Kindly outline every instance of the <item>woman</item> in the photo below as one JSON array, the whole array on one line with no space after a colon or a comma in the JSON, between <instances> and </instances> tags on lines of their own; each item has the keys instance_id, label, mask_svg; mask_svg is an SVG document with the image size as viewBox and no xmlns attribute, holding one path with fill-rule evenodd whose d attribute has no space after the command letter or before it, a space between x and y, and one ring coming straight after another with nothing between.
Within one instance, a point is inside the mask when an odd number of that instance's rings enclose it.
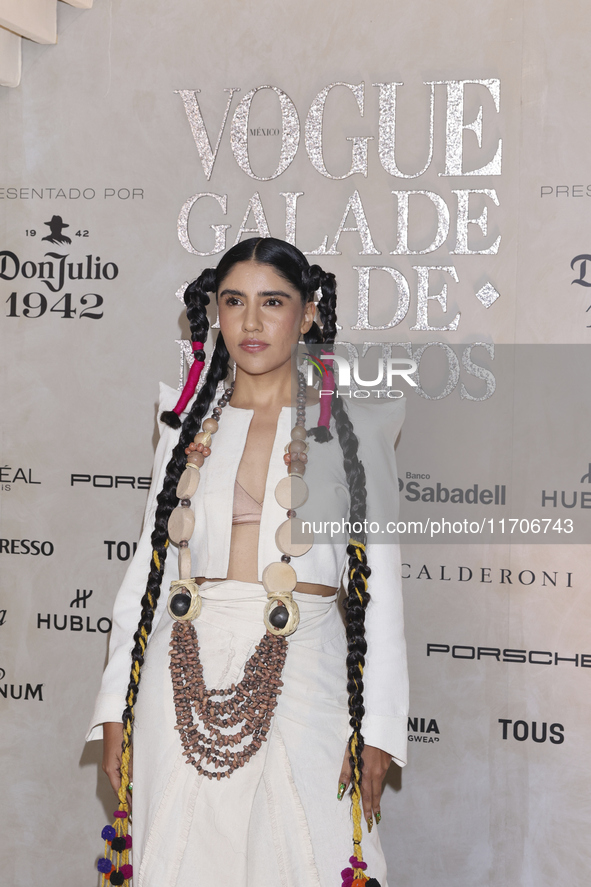
<instances>
[{"instance_id":1,"label":"woman","mask_svg":"<svg viewBox=\"0 0 591 887\"><path fill-rule=\"evenodd\" d=\"M133 729L135 887L198 887L210 883L240 887L330 887L337 884L386 884L385 862L374 821L379 822L381 785L392 758L402 767L406 761L407 679L397 545L367 543L362 527L385 497L393 518L398 494L393 445L403 420L404 404L395 401L378 408L354 401L347 412L323 361L322 394L298 380L297 413L292 417L292 353L299 340L330 345L336 334L335 276L311 265L297 248L272 238L254 238L237 244L223 256L216 270L207 269L184 293L196 359L183 398L160 418L178 427L206 354L208 293L216 294L220 327L208 372L180 428L162 426L142 537L115 604L109 660L87 738L104 738L103 767L120 799L117 833L126 817L130 774L129 749ZM311 546L310 534L296 537L300 517L349 520L355 531ZM131 874L125 856L112 852L126 844L106 829L108 858L102 862L106 882L120 883ZM342 578L345 590L346 629L335 602ZM235 365L234 385L222 391L231 360ZM315 322L314 293L321 289L318 310L322 331ZM170 389L165 390L161 406L170 407ZM341 802L349 786L353 803Z\"/></svg>"}]
</instances>

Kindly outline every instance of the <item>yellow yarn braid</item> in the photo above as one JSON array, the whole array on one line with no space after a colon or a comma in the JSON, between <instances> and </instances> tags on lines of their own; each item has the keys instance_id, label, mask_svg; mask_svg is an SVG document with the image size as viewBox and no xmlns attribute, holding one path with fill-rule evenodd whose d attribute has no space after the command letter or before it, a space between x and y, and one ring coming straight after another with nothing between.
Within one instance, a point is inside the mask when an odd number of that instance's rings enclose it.
<instances>
[{"instance_id":1,"label":"yellow yarn braid","mask_svg":"<svg viewBox=\"0 0 591 887\"><path fill-rule=\"evenodd\" d=\"M365 545L362 543L350 537L349 542L355 549L357 558L360 563L362 560L362 556L361 551L365 552ZM364 586L364 590L368 591L367 590L368 585L366 576L362 575ZM352 568L349 575L350 579L353 579L355 571L355 568ZM360 603L364 603L360 592L357 589L357 594L359 598Z\"/></svg>"},{"instance_id":2,"label":"yellow yarn braid","mask_svg":"<svg viewBox=\"0 0 591 887\"><path fill-rule=\"evenodd\" d=\"M121 781L118 796L121 809L129 813L129 807L127 799L127 795L129 784L129 768L131 756L131 742L132 726L134 718L133 691L130 690L127 702L131 710L131 716L124 727L124 735L120 767ZM143 625L138 640L141 646L143 656L147 647L148 637L147 629ZM132 671L134 682L137 688L139 680L140 666L137 660L133 665ZM156 568L160 573L161 565L158 553L154 549L152 556ZM155 605L151 591L148 595L150 605L153 609ZM166 539L165 546L168 546L170 540Z\"/></svg>"},{"instance_id":3,"label":"yellow yarn braid","mask_svg":"<svg viewBox=\"0 0 591 887\"><path fill-rule=\"evenodd\" d=\"M159 572L161 569L160 560L157 552L154 549L153 554L153 559L157 569ZM169 539L167 538L165 542L165 548L168 547L169 543Z\"/></svg>"},{"instance_id":4,"label":"yellow yarn braid","mask_svg":"<svg viewBox=\"0 0 591 887\"><path fill-rule=\"evenodd\" d=\"M123 887L129 887L132 870L129 861L128 835L130 807L128 800L130 788L131 741L134 718L134 696L137 691L140 675L140 664L135 660L131 670L131 680L132 686L127 697L127 704L130 710L130 717L125 719L120 766L120 786L118 792L119 808L114 814L115 820L112 826L104 828L105 846L104 858L98 861L97 866L102 875L101 883L102 887L110 887L112 873L116 872L119 877L123 877ZM145 626L141 626L137 640L143 659L148 643L148 632ZM163 564L157 551L152 551L152 562L158 572L162 572ZM154 611L156 607L156 601L152 592L147 591L148 606ZM124 839L125 848L120 850L121 839ZM117 837L116 849L111 845ZM165 549L169 543L168 538L165 543Z\"/></svg>"},{"instance_id":5,"label":"yellow yarn braid","mask_svg":"<svg viewBox=\"0 0 591 887\"><path fill-rule=\"evenodd\" d=\"M363 860L361 845L362 836L361 819L362 821L361 800L361 794L359 785L360 773L358 765L357 751L358 735L355 730L351 743L351 751L354 761L354 783L352 795L353 840L354 846L354 855L358 861L362 862ZM365 878L364 870L354 867L354 878Z\"/></svg>"},{"instance_id":6,"label":"yellow yarn braid","mask_svg":"<svg viewBox=\"0 0 591 887\"><path fill-rule=\"evenodd\" d=\"M362 836L362 830L361 826L362 818L360 782L361 777L357 753L358 741L358 731L354 730L350 748L354 763L353 772L352 810L354 855L359 862L363 861L361 844ZM348 543L354 547L358 562L362 562L362 552L365 553L365 545L357 540L350 538ZM366 880L366 875L363 869L353 866L354 878ZM367 591L368 584L366 576L362 575L365 591ZM360 603L363 604L363 599L360 590L356 589ZM350 571L349 577L353 580L355 573L355 566ZM358 665L360 673L363 676L363 665ZM355 686L358 687L357 681L354 680Z\"/></svg>"}]
</instances>

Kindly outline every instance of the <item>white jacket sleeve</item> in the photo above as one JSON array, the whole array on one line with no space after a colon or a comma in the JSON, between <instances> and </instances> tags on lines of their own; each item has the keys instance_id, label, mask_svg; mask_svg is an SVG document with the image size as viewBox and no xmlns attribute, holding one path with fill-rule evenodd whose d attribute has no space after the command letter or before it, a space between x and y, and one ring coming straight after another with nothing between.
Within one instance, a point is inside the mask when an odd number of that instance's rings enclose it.
<instances>
[{"instance_id":1,"label":"white jacket sleeve","mask_svg":"<svg viewBox=\"0 0 591 887\"><path fill-rule=\"evenodd\" d=\"M365 467L367 495L367 518L379 524L378 532L369 532L366 552L371 574L368 580L368 590L371 596L366 613L366 631L367 651L364 672L364 696L365 714L361 730L366 744L382 749L391 755L400 767L407 763L407 725L409 701L408 674L404 630L400 550L398 542L386 541L396 537L386 531L388 522L398 520L399 490L394 445L405 416L405 399L380 405L365 403L366 420L359 434L359 456ZM357 416L354 424L357 431Z\"/></svg>"},{"instance_id":2,"label":"white jacket sleeve","mask_svg":"<svg viewBox=\"0 0 591 887\"><path fill-rule=\"evenodd\" d=\"M137 628L141 610L141 599L145 591L152 553L151 538L155 522L156 498L162 487L167 466L174 448L179 438L180 432L160 423L160 437L155 454L151 483L144 516L143 529L135 555L127 571L114 603L112 626L109 643L109 659L102 678L102 682L86 737L87 741L102 738L102 723L121 721L125 705L131 665L131 651L134 645L133 636ZM170 581L178 575L177 559L169 552L166 562L161 595L153 623L154 631L163 612L166 601L165 591ZM178 392L161 383L159 411L172 409L178 399Z\"/></svg>"}]
</instances>

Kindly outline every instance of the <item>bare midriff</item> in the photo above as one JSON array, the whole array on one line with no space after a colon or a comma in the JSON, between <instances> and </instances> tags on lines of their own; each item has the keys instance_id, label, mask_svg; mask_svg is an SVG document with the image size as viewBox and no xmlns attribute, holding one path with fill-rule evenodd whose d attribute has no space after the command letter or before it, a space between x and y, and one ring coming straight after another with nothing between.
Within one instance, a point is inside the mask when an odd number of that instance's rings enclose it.
<instances>
[{"instance_id":1,"label":"bare midriff","mask_svg":"<svg viewBox=\"0 0 591 887\"><path fill-rule=\"evenodd\" d=\"M301 583L296 583L295 591L298 592L323 596L331 596L335 594L338 588L312 583ZM207 581L220 582L231 577L218 578L209 580L204 577L197 577L196 582L200 585ZM259 583L263 588L262 583Z\"/></svg>"},{"instance_id":2,"label":"bare midriff","mask_svg":"<svg viewBox=\"0 0 591 887\"><path fill-rule=\"evenodd\" d=\"M260 412L255 411L250 426L244 450L237 474L238 481L256 501L262 502L264 498L267 473L277 426L278 415L265 411ZM233 524L230 547L230 553L227 576L214 578L196 577L197 584L201 584L206 581L222 581L226 579L258 583L258 558L259 524L254 523ZM298 582L294 591L325 596L330 596L336 593L336 587L313 583ZM312 390L309 397L309 403L318 402L318 392ZM277 560L281 558L281 553L277 551ZM297 559L293 565L297 572Z\"/></svg>"}]
</instances>

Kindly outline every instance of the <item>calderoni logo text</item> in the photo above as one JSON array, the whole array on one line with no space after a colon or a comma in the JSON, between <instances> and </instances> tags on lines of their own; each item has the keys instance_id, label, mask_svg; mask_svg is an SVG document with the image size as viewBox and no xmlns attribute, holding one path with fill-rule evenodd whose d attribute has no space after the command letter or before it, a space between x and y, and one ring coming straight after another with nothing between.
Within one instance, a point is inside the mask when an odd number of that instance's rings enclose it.
<instances>
[{"instance_id":1,"label":"calderoni logo text","mask_svg":"<svg viewBox=\"0 0 591 887\"><path fill-rule=\"evenodd\" d=\"M534 570L527 568L518 569L514 567L510 568L442 564L434 565L422 563L419 567L408 562L402 562L402 579L437 583L455 581L463 583L513 585L569 588L573 587L572 580L573 572L568 571L542 570L538 567Z\"/></svg>"}]
</instances>

